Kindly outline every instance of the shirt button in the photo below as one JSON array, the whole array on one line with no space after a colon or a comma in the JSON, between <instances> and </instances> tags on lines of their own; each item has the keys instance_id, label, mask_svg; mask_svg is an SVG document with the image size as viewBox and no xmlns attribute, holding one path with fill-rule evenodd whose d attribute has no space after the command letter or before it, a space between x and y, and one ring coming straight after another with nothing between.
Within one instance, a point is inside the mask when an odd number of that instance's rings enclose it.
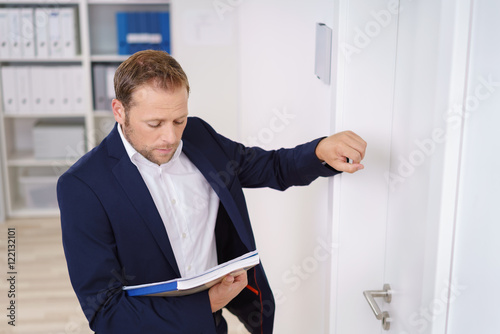
<instances>
[{"instance_id":1,"label":"shirt button","mask_svg":"<svg viewBox=\"0 0 500 334\"><path fill-rule=\"evenodd\" d=\"M174 199L172 199L171 202L174 206L176 204L176 200Z\"/></svg>"},{"instance_id":2,"label":"shirt button","mask_svg":"<svg viewBox=\"0 0 500 334\"><path fill-rule=\"evenodd\" d=\"M189 272L191 269L191 265L189 265L187 269Z\"/></svg>"},{"instance_id":3,"label":"shirt button","mask_svg":"<svg viewBox=\"0 0 500 334\"><path fill-rule=\"evenodd\" d=\"M182 238L185 239L186 239L187 235L186 233L182 233Z\"/></svg>"}]
</instances>

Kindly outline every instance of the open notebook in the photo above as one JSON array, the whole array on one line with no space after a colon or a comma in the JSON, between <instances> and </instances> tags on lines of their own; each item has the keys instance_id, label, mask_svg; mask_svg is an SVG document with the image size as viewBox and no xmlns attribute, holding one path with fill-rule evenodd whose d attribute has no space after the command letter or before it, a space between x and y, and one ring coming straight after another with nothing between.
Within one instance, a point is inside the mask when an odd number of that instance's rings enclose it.
<instances>
[{"instance_id":1,"label":"open notebook","mask_svg":"<svg viewBox=\"0 0 500 334\"><path fill-rule=\"evenodd\" d=\"M182 278L153 283L130 286L124 286L123 288L129 296L179 296L191 294L208 289L222 280L226 275L230 274L234 276L238 276L242 272L252 268L260 262L259 256L257 251L252 251L234 259L211 268L199 275L188 278Z\"/></svg>"}]
</instances>

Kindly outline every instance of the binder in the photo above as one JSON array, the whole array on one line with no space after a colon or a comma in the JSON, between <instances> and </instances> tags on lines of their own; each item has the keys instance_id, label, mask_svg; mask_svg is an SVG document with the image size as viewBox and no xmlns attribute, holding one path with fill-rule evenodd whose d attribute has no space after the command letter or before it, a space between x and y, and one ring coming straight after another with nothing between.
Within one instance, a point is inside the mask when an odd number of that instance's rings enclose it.
<instances>
[{"instance_id":1,"label":"binder","mask_svg":"<svg viewBox=\"0 0 500 334\"><path fill-rule=\"evenodd\" d=\"M9 13L8 9L4 8L0 8L0 31L4 32L0 34L0 59L8 59L10 56L10 47L8 39L9 35L8 33L4 33L9 31Z\"/></svg>"},{"instance_id":2,"label":"binder","mask_svg":"<svg viewBox=\"0 0 500 334\"><path fill-rule=\"evenodd\" d=\"M159 13L155 12L150 12L146 15L148 15L148 20L149 26L148 28L150 36L150 42L149 49L159 50L161 48L161 44L162 38L160 30Z\"/></svg>"},{"instance_id":3,"label":"binder","mask_svg":"<svg viewBox=\"0 0 500 334\"><path fill-rule=\"evenodd\" d=\"M158 13L159 17L160 31L162 36L161 49L161 50L165 51L170 54L171 53L170 36L170 13L168 12L160 12Z\"/></svg>"},{"instance_id":4,"label":"binder","mask_svg":"<svg viewBox=\"0 0 500 334\"><path fill-rule=\"evenodd\" d=\"M58 82L60 82L60 86L58 98L59 99L58 103L60 107L62 112L66 113L70 113L74 111L73 100L70 96L73 94L72 89L72 85L71 81L73 77L72 72L72 66L61 66L57 68L56 74Z\"/></svg>"},{"instance_id":5,"label":"binder","mask_svg":"<svg viewBox=\"0 0 500 334\"><path fill-rule=\"evenodd\" d=\"M23 58L35 58L35 37L34 14L34 9L29 7L24 7L26 8L21 8L21 22L20 20L21 26L20 30L21 32L21 36L22 52Z\"/></svg>"},{"instance_id":6,"label":"binder","mask_svg":"<svg viewBox=\"0 0 500 334\"><path fill-rule=\"evenodd\" d=\"M49 9L49 54L50 58L60 58L63 56L62 39L61 25L60 21L61 13L60 14L61 9L59 8Z\"/></svg>"},{"instance_id":7,"label":"binder","mask_svg":"<svg viewBox=\"0 0 500 334\"><path fill-rule=\"evenodd\" d=\"M112 101L115 97L114 84L114 75L116 71L117 67L118 66L111 65L107 65L105 71L105 83L106 99L105 103L104 110L111 111L112 111Z\"/></svg>"},{"instance_id":8,"label":"binder","mask_svg":"<svg viewBox=\"0 0 500 334\"><path fill-rule=\"evenodd\" d=\"M137 12L139 13L135 13L137 18L137 31L139 39L138 40L137 47L137 51L146 50L150 48L150 39L148 19L148 14L145 12Z\"/></svg>"},{"instance_id":9,"label":"binder","mask_svg":"<svg viewBox=\"0 0 500 334\"><path fill-rule=\"evenodd\" d=\"M62 57L68 58L75 57L76 55L77 42L75 12L75 7L64 7L60 9L61 36L62 42Z\"/></svg>"},{"instance_id":10,"label":"binder","mask_svg":"<svg viewBox=\"0 0 500 334\"><path fill-rule=\"evenodd\" d=\"M46 90L47 85L47 81L46 77L49 72L46 66L32 66L31 71L31 89L32 95L33 113L43 113L47 111L47 99L48 93Z\"/></svg>"},{"instance_id":11,"label":"binder","mask_svg":"<svg viewBox=\"0 0 500 334\"><path fill-rule=\"evenodd\" d=\"M99 64L93 64L93 77L94 83L93 81L94 97L94 106L95 110L106 110L106 89L105 84L106 76L105 65Z\"/></svg>"},{"instance_id":12,"label":"binder","mask_svg":"<svg viewBox=\"0 0 500 334\"><path fill-rule=\"evenodd\" d=\"M84 97L85 90L84 85L84 74L82 66L73 66L68 70L71 74L70 81L70 90L72 93L70 96L71 102L70 102L73 107L73 111L78 112L82 112L85 110Z\"/></svg>"},{"instance_id":13,"label":"binder","mask_svg":"<svg viewBox=\"0 0 500 334\"><path fill-rule=\"evenodd\" d=\"M201 274L193 277L185 278L180 278L171 280L131 286L125 286L122 288L130 297L141 296L149 296L168 297L189 295L195 293L206 290L219 283L228 275L237 276L259 264L260 262L258 251L249 252L234 259L223 263L207 270Z\"/></svg>"},{"instance_id":14,"label":"binder","mask_svg":"<svg viewBox=\"0 0 500 334\"><path fill-rule=\"evenodd\" d=\"M130 54L129 46L127 42L128 24L128 13L124 12L117 12L116 15L117 34L118 40L118 54L122 55L126 55Z\"/></svg>"},{"instance_id":15,"label":"binder","mask_svg":"<svg viewBox=\"0 0 500 334\"><path fill-rule=\"evenodd\" d=\"M132 55L141 49L138 47L138 43L139 37L138 35L139 31L139 24L138 20L139 18L137 14L138 13L127 13L127 38L128 50Z\"/></svg>"},{"instance_id":16,"label":"binder","mask_svg":"<svg viewBox=\"0 0 500 334\"><path fill-rule=\"evenodd\" d=\"M46 111L50 113L57 113L61 111L61 103L60 97L61 83L58 79L57 73L60 69L60 67L47 66L44 70L46 75L45 77L46 107Z\"/></svg>"},{"instance_id":17,"label":"binder","mask_svg":"<svg viewBox=\"0 0 500 334\"><path fill-rule=\"evenodd\" d=\"M18 104L18 114L27 114L31 113L33 108L32 103L32 98L30 82L31 82L31 66L15 66L16 74L16 84Z\"/></svg>"},{"instance_id":18,"label":"binder","mask_svg":"<svg viewBox=\"0 0 500 334\"><path fill-rule=\"evenodd\" d=\"M16 68L13 66L5 66L1 68L2 82L3 109L5 114L16 114L18 111L18 102L16 86Z\"/></svg>"},{"instance_id":19,"label":"binder","mask_svg":"<svg viewBox=\"0 0 500 334\"><path fill-rule=\"evenodd\" d=\"M118 53L122 55L132 54L138 51L148 49L156 49L163 50L170 53L170 16L169 12L117 12L116 17L118 48Z\"/></svg>"},{"instance_id":20,"label":"binder","mask_svg":"<svg viewBox=\"0 0 500 334\"><path fill-rule=\"evenodd\" d=\"M9 20L9 33L8 40L10 52L10 58L22 58L21 45L21 22L20 24L21 16L21 10L18 8L8 8Z\"/></svg>"},{"instance_id":21,"label":"binder","mask_svg":"<svg viewBox=\"0 0 500 334\"><path fill-rule=\"evenodd\" d=\"M49 57L49 8L38 7L40 8L35 8L35 30L36 48L35 52L37 58L45 59Z\"/></svg>"}]
</instances>

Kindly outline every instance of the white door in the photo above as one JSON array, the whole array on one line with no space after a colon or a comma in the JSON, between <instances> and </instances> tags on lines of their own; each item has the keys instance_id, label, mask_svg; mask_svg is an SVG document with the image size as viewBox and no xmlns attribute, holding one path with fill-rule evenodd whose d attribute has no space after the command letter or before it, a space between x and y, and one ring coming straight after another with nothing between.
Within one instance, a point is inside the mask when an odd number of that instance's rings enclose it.
<instances>
[{"instance_id":1,"label":"white door","mask_svg":"<svg viewBox=\"0 0 500 334\"><path fill-rule=\"evenodd\" d=\"M338 252L332 261L331 280L332 284L329 332L337 334L385 333L381 321L376 319L363 295L363 290L382 290L384 284L390 284L392 301L389 305L381 298L375 299L382 310L388 311L390 328L387 332L400 334L427 333L444 334L449 303L464 287L450 277L455 207L462 116L460 107L464 100L468 57L470 18L470 2L423 0L378 1L340 0L337 8L338 28L338 60L335 67L336 81L333 90L336 117L334 127L336 131L352 129L366 139L368 145L364 171L353 175L343 175L333 183L333 221L332 240L338 247Z\"/></svg>"},{"instance_id":2,"label":"white door","mask_svg":"<svg viewBox=\"0 0 500 334\"><path fill-rule=\"evenodd\" d=\"M351 129L368 141L365 170L353 175L344 174L329 180L319 180L310 187L290 190L283 194L259 190L246 192L258 243L269 277L277 298L276 333L317 333L350 334L385 333L363 296L363 290L380 290L386 282L392 287L392 302L387 304L377 297L377 303L390 314L390 333L405 334L422 333L445 334L451 301L464 292L462 282L451 277L464 109L459 107L467 101L467 82L474 89L477 82L468 80L468 74L472 0L346 0L302 2L252 0L237 5L240 48L240 138L268 148L286 146L325 134ZM314 24L322 21L333 28L333 51L332 84L328 87L312 76L314 56ZM329 275L322 255L326 249L331 256ZM325 124L332 109L331 124Z\"/></svg>"}]
</instances>

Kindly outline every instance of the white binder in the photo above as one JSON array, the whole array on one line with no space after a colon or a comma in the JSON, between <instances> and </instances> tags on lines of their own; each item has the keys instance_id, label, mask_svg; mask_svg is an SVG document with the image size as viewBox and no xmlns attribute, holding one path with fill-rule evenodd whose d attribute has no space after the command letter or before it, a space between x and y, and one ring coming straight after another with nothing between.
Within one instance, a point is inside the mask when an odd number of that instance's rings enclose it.
<instances>
[{"instance_id":1,"label":"white binder","mask_svg":"<svg viewBox=\"0 0 500 334\"><path fill-rule=\"evenodd\" d=\"M21 8L21 21L20 19L21 26L20 30L21 32L21 36L22 52L23 58L35 58L35 37L34 14L34 9L31 7Z\"/></svg>"},{"instance_id":2,"label":"white binder","mask_svg":"<svg viewBox=\"0 0 500 334\"><path fill-rule=\"evenodd\" d=\"M36 47L36 57L39 58L45 59L49 57L49 40L48 36L49 26L49 8L40 7L35 9L35 25Z\"/></svg>"},{"instance_id":3,"label":"white binder","mask_svg":"<svg viewBox=\"0 0 500 334\"><path fill-rule=\"evenodd\" d=\"M70 113L74 111L74 102L72 96L73 92L72 91L72 84L71 82L73 77L72 68L74 66L60 66L56 72L57 76L57 80L60 82L59 103L62 112L66 113Z\"/></svg>"},{"instance_id":4,"label":"white binder","mask_svg":"<svg viewBox=\"0 0 500 334\"><path fill-rule=\"evenodd\" d=\"M105 86L106 78L106 65L100 64L94 64L92 68L93 72L93 81L94 103L94 110L98 110L100 111L106 109L106 90Z\"/></svg>"},{"instance_id":5,"label":"white binder","mask_svg":"<svg viewBox=\"0 0 500 334\"><path fill-rule=\"evenodd\" d=\"M75 7L65 7L60 9L61 36L62 40L62 56L66 58L76 57L76 46L77 48L76 32Z\"/></svg>"},{"instance_id":6,"label":"white binder","mask_svg":"<svg viewBox=\"0 0 500 334\"><path fill-rule=\"evenodd\" d=\"M8 8L9 19L9 23L8 38L10 53L10 58L22 58L21 45L21 26L20 22L21 18L21 10L18 8Z\"/></svg>"},{"instance_id":7,"label":"white binder","mask_svg":"<svg viewBox=\"0 0 500 334\"><path fill-rule=\"evenodd\" d=\"M47 111L47 93L46 89L47 85L47 81L46 77L49 71L46 66L33 66L31 69L31 78L32 76L31 84L33 111L35 113L43 113Z\"/></svg>"},{"instance_id":8,"label":"white binder","mask_svg":"<svg viewBox=\"0 0 500 334\"><path fill-rule=\"evenodd\" d=\"M114 84L114 75L116 71L117 67L117 66L112 65L108 65L106 68L106 82L105 80L106 88L106 104L104 110L112 111L112 106L111 108L112 101L115 97Z\"/></svg>"},{"instance_id":9,"label":"white binder","mask_svg":"<svg viewBox=\"0 0 500 334\"><path fill-rule=\"evenodd\" d=\"M33 112L32 100L31 87L30 83L31 81L31 66L16 66L16 84L18 104L18 114L28 114Z\"/></svg>"},{"instance_id":10,"label":"white binder","mask_svg":"<svg viewBox=\"0 0 500 334\"><path fill-rule=\"evenodd\" d=\"M50 58L60 58L63 56L62 39L61 25L60 18L61 17L60 13L61 9L59 8L49 9L49 54Z\"/></svg>"},{"instance_id":11,"label":"white binder","mask_svg":"<svg viewBox=\"0 0 500 334\"><path fill-rule=\"evenodd\" d=\"M2 85L3 109L6 114L15 114L18 112L16 84L16 68L12 66L5 66L1 68L2 80Z\"/></svg>"},{"instance_id":12,"label":"white binder","mask_svg":"<svg viewBox=\"0 0 500 334\"><path fill-rule=\"evenodd\" d=\"M0 59L6 59L10 57L10 47L8 39L9 35L8 33L4 33L9 31L9 11L5 8L0 8L0 30L2 33L0 33Z\"/></svg>"},{"instance_id":13,"label":"white binder","mask_svg":"<svg viewBox=\"0 0 500 334\"><path fill-rule=\"evenodd\" d=\"M82 66L72 66L71 71L70 69L71 75L71 90L72 94L71 94L73 109L73 111L77 112L81 112L85 111L85 107L84 98L85 97L84 90L85 92L84 85L84 74Z\"/></svg>"},{"instance_id":14,"label":"white binder","mask_svg":"<svg viewBox=\"0 0 500 334\"><path fill-rule=\"evenodd\" d=\"M45 70L45 82L46 104L46 111L50 113L57 113L61 112L61 108L60 89L62 83L57 79L59 79L57 74L61 67L46 66L44 72Z\"/></svg>"}]
</instances>

